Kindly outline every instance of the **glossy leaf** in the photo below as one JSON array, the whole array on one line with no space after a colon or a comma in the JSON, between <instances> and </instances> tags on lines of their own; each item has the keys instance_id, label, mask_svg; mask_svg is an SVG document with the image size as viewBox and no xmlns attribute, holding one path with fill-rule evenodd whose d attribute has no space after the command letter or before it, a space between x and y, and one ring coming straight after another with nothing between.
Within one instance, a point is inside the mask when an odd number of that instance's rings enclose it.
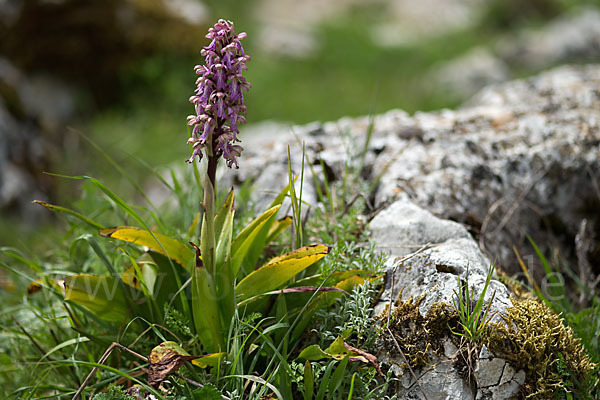
<instances>
[{"instance_id":1,"label":"glossy leaf","mask_svg":"<svg viewBox=\"0 0 600 400\"><path fill-rule=\"evenodd\" d=\"M67 277L64 281L64 299L78 304L84 307L100 318L105 320L121 322L128 315L129 307L119 282L115 278L107 276L98 276L86 274L79 274Z\"/></svg>"},{"instance_id":2,"label":"glossy leaf","mask_svg":"<svg viewBox=\"0 0 600 400\"><path fill-rule=\"evenodd\" d=\"M196 265L192 274L192 313L196 330L206 350L214 352L224 349L222 333L221 320L216 292L216 286L213 277L204 266L201 259L197 256ZM199 255L199 248L196 253Z\"/></svg>"},{"instance_id":3,"label":"glossy leaf","mask_svg":"<svg viewBox=\"0 0 600 400\"><path fill-rule=\"evenodd\" d=\"M150 260L143 260L139 261L136 261L137 267L137 271L135 265L132 265L125 270L122 276L122 281L127 285L139 290L142 290L142 284L146 287L149 295L153 295L154 285L156 281L158 272L158 268L154 262Z\"/></svg>"},{"instance_id":4,"label":"glossy leaf","mask_svg":"<svg viewBox=\"0 0 600 400\"><path fill-rule=\"evenodd\" d=\"M98 232L103 236L120 240L134 244L147 247L174 260L190 272L194 264L194 251L188 246L178 241L160 233L156 233L134 227L124 226L111 228L102 229Z\"/></svg>"},{"instance_id":5,"label":"glossy leaf","mask_svg":"<svg viewBox=\"0 0 600 400\"><path fill-rule=\"evenodd\" d=\"M217 237L221 237L223 233L223 230L225 222L228 217L232 212L234 207L235 194L233 189L231 189L228 195L223 204L217 213L214 219L214 224L215 234Z\"/></svg>"},{"instance_id":6,"label":"glossy leaf","mask_svg":"<svg viewBox=\"0 0 600 400\"><path fill-rule=\"evenodd\" d=\"M211 367L216 368L224 357L227 355L223 352L218 353L213 353L205 355L191 361L195 365L201 368L206 368Z\"/></svg>"},{"instance_id":7,"label":"glossy leaf","mask_svg":"<svg viewBox=\"0 0 600 400\"><path fill-rule=\"evenodd\" d=\"M236 276L245 257L265 223L273 216L277 213L281 205L273 206L254 220L241 231L236 237L233 242L231 251L232 255L232 270L233 276Z\"/></svg>"},{"instance_id":8,"label":"glossy leaf","mask_svg":"<svg viewBox=\"0 0 600 400\"><path fill-rule=\"evenodd\" d=\"M325 256L329 251L329 247L325 245L319 244L303 247L281 256L273 258L265 265L246 276L236 287L236 293L241 300L276 289L281 286L300 272Z\"/></svg>"}]
</instances>

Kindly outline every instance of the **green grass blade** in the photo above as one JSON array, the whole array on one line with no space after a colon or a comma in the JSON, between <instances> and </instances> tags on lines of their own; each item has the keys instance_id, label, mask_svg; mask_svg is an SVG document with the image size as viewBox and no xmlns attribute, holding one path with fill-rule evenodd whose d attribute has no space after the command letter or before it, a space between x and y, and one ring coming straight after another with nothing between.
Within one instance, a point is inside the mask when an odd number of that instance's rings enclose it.
<instances>
[{"instance_id":1,"label":"green grass blade","mask_svg":"<svg viewBox=\"0 0 600 400\"><path fill-rule=\"evenodd\" d=\"M323 376L320 383L319 384L319 389L317 395L316 400L323 400L325 396L327 388L328 388L331 374L336 362L335 360L332 360L328 365Z\"/></svg>"},{"instance_id":2,"label":"green grass blade","mask_svg":"<svg viewBox=\"0 0 600 400\"><path fill-rule=\"evenodd\" d=\"M337 390L338 390L342 383L342 382L349 360L350 355L349 352L339 364L332 375L328 387L329 396L333 396Z\"/></svg>"},{"instance_id":3,"label":"green grass blade","mask_svg":"<svg viewBox=\"0 0 600 400\"><path fill-rule=\"evenodd\" d=\"M312 368L310 361L306 360L305 364L304 373L304 391L303 396L304 400L312 400L314 393L314 378Z\"/></svg>"},{"instance_id":4,"label":"green grass blade","mask_svg":"<svg viewBox=\"0 0 600 400\"><path fill-rule=\"evenodd\" d=\"M76 217L96 229L103 229L104 227L103 225L75 211L70 209L38 200L34 200L33 202L42 206L53 212L59 212Z\"/></svg>"}]
</instances>

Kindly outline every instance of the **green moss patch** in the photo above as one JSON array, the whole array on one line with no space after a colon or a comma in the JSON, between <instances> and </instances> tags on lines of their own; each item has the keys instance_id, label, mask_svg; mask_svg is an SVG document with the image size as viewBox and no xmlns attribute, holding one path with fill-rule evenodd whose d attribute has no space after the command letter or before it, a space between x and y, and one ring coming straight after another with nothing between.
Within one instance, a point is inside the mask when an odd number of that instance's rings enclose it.
<instances>
[{"instance_id":1,"label":"green moss patch","mask_svg":"<svg viewBox=\"0 0 600 400\"><path fill-rule=\"evenodd\" d=\"M494 354L505 359L518 370L523 369L526 373L526 380L519 393L519 399L554 399L561 392L569 391L573 388L574 382L584 382L595 366L586 353L584 348L570 327L565 326L560 317L542 303L535 300L527 299L525 300L513 300L513 307L507 308L507 314L504 318L504 323L490 323L484 334L483 341Z\"/></svg>"},{"instance_id":2,"label":"green moss patch","mask_svg":"<svg viewBox=\"0 0 600 400\"><path fill-rule=\"evenodd\" d=\"M458 329L458 316L449 305L442 303L434 303L423 317L419 311L419 305L425 296L421 296L415 301L412 297L404 302L398 301L390 319L389 327L406 358L411 368L418 368L430 365L432 361L432 356L440 356L443 352L443 338L450 334L449 328ZM403 359L392 339L383 334L383 345L391 359ZM383 324L387 321L387 309L380 318ZM401 367L406 367L402 363ZM401 299L401 293L398 298Z\"/></svg>"}]
</instances>

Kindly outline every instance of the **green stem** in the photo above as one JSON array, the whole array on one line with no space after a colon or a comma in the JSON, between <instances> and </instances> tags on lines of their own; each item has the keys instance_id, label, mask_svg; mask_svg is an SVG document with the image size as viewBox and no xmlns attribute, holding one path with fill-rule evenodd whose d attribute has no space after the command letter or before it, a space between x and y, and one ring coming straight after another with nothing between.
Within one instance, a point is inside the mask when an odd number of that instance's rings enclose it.
<instances>
[{"instance_id":1,"label":"green stem","mask_svg":"<svg viewBox=\"0 0 600 400\"><path fill-rule=\"evenodd\" d=\"M215 139L217 135L213 135L213 139L208 142L206 148L207 152L208 164L204 185L204 214L200 242L201 253L203 262L209 273L214 277L215 269L215 248L216 244L214 227L215 209L215 182L218 157L213 150Z\"/></svg>"}]
</instances>

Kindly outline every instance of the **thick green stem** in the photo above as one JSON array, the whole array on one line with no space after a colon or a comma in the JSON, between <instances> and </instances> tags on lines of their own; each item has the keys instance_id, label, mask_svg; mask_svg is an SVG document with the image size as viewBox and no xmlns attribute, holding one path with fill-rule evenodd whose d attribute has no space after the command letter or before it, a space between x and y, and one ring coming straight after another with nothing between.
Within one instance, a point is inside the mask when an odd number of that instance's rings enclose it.
<instances>
[{"instance_id":1,"label":"thick green stem","mask_svg":"<svg viewBox=\"0 0 600 400\"><path fill-rule=\"evenodd\" d=\"M207 144L207 153L208 165L206 175L204 181L204 215L200 240L202 259L209 273L214 276L215 268L215 253L216 241L214 228L215 208L215 183L218 158L213 149L214 139Z\"/></svg>"}]
</instances>

